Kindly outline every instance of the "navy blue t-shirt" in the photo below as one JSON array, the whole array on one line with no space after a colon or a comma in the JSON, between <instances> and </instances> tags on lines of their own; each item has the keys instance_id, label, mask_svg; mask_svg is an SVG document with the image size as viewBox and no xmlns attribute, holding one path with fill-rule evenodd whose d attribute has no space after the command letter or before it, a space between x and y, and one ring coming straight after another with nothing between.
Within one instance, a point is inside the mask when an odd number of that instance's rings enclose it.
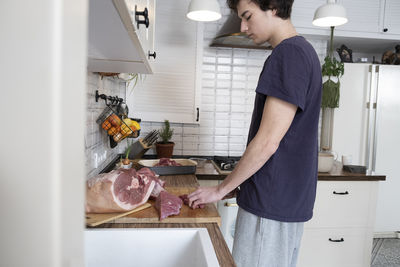
<instances>
[{"instance_id":1,"label":"navy blue t-shirt","mask_svg":"<svg viewBox=\"0 0 400 267\"><path fill-rule=\"evenodd\" d=\"M304 222L312 218L316 192L318 147L318 127L322 88L322 82L320 62L316 53L312 46L302 36L295 36L284 40L274 48L271 54L266 60L257 85L254 107L248 138L248 143L253 139L259 128L266 98L272 96L293 104L297 106L297 111L290 127L281 141L277 150L263 166L251 177L241 184L237 200L240 207L258 216L274 220L286 222Z\"/></svg>"}]
</instances>

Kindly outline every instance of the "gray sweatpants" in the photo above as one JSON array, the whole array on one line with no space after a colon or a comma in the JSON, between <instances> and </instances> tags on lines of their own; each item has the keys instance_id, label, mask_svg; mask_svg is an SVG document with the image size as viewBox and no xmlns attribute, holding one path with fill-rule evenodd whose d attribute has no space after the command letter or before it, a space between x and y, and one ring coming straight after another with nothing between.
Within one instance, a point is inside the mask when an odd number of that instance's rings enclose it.
<instances>
[{"instance_id":1,"label":"gray sweatpants","mask_svg":"<svg viewBox=\"0 0 400 267\"><path fill-rule=\"evenodd\" d=\"M303 232L304 223L295 223L281 222L260 217L239 208L236 222L234 242L232 251L233 257L238 267L295 267Z\"/></svg>"}]
</instances>

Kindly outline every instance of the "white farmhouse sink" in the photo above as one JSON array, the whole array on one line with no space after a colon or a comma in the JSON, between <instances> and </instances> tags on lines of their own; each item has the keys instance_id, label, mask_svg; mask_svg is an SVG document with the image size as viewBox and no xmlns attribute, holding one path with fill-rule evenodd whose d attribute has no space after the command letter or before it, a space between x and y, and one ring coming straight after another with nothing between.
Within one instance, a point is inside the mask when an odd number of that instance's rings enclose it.
<instances>
[{"instance_id":1,"label":"white farmhouse sink","mask_svg":"<svg viewBox=\"0 0 400 267\"><path fill-rule=\"evenodd\" d=\"M85 230L85 257L86 267L108 267L112 266L119 267L179 267L183 266L198 267L210 267L219 266L214 249L209 236L207 229L203 228L148 228L142 229L136 228L132 229L95 229Z\"/></svg>"}]
</instances>

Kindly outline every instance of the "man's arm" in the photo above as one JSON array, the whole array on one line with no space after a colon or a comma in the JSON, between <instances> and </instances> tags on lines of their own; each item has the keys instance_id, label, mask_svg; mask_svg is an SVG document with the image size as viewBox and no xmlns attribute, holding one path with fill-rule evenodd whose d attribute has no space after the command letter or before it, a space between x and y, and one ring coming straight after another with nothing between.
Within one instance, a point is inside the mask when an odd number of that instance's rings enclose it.
<instances>
[{"instance_id":1,"label":"man's arm","mask_svg":"<svg viewBox=\"0 0 400 267\"><path fill-rule=\"evenodd\" d=\"M268 96L266 100L259 129L256 135L248 145L242 157L230 175L228 175L220 185L215 187L200 188L188 196L190 206L194 207L199 204L213 202L217 201L240 185L243 182L250 177L264 165L277 149L281 140L289 128L297 111L297 106L290 103L274 97Z\"/></svg>"}]
</instances>

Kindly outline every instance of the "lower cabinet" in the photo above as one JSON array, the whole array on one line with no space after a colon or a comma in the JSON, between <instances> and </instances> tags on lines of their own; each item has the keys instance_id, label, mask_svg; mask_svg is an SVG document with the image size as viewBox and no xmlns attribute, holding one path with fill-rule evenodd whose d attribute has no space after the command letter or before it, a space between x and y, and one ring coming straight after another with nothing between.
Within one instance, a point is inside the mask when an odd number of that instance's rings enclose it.
<instances>
[{"instance_id":1,"label":"lower cabinet","mask_svg":"<svg viewBox=\"0 0 400 267\"><path fill-rule=\"evenodd\" d=\"M319 181L318 186L313 219L305 224L304 231L297 267L361 267L370 266L373 238L373 226L375 218L376 202L378 186L378 182L372 181L359 181L355 182L335 181Z\"/></svg>"}]
</instances>

